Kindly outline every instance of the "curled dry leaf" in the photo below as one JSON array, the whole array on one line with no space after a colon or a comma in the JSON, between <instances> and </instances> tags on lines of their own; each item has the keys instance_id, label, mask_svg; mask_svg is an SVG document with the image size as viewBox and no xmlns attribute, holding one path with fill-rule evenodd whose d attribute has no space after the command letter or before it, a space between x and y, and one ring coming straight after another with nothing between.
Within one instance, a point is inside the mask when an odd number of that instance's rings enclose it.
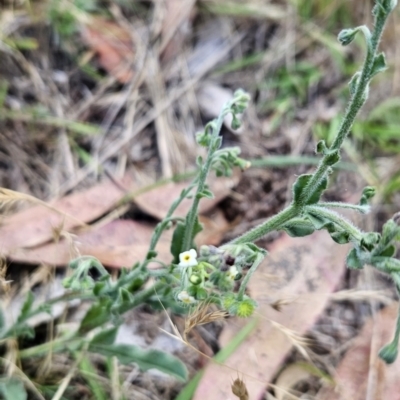
<instances>
[{"instance_id":1,"label":"curled dry leaf","mask_svg":"<svg viewBox=\"0 0 400 400\"><path fill-rule=\"evenodd\" d=\"M135 55L135 46L129 31L117 24L104 18L96 16L91 18L90 22L82 27L82 37L86 44L98 55L100 65L120 82L125 83L129 82L132 78L134 74L132 65Z\"/></svg>"}]
</instances>

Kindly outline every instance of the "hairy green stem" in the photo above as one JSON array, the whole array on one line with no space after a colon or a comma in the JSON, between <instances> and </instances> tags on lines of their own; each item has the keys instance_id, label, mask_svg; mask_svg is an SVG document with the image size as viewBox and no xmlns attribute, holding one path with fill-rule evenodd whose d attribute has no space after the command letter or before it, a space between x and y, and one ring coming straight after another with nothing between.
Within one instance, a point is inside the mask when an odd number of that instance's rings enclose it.
<instances>
[{"instance_id":1,"label":"hairy green stem","mask_svg":"<svg viewBox=\"0 0 400 400\"><path fill-rule=\"evenodd\" d=\"M216 121L215 125L211 134L212 138L210 144L205 163L201 167L199 175L197 182L197 187L196 194L194 198L190 209L187 215L186 220L185 233L182 250L185 251L190 250L192 244L193 234L196 219L198 215L198 208L200 200L200 194L205 190L206 180L212 164L214 153L216 152L215 143L216 137L218 137L220 131L226 114L226 108L220 114Z\"/></svg>"},{"instance_id":2,"label":"hairy green stem","mask_svg":"<svg viewBox=\"0 0 400 400\"><path fill-rule=\"evenodd\" d=\"M327 209L318 205L308 206L304 209L314 212L322 217L327 219L340 227L344 230L350 233L350 234L358 244L362 238L363 232L355 226L349 221L342 216L333 211Z\"/></svg>"},{"instance_id":3,"label":"hairy green stem","mask_svg":"<svg viewBox=\"0 0 400 400\"><path fill-rule=\"evenodd\" d=\"M304 193L300 201L303 206L313 196L315 189L321 181L326 175L330 167L328 160L331 152L339 151L352 126L359 111L365 102L367 97L368 86L372 76L373 65L382 33L388 14L378 12L375 21L375 28L371 37L370 43L367 47L367 53L355 93L350 99L346 112L343 118L337 134L328 152L321 160L317 169L308 183L303 193Z\"/></svg>"},{"instance_id":4,"label":"hairy green stem","mask_svg":"<svg viewBox=\"0 0 400 400\"><path fill-rule=\"evenodd\" d=\"M258 253L254 262L251 267L246 274L246 275L242 281L238 292L238 297L236 298L240 301L243 300L243 299L247 285L255 271L256 271L258 267L263 260L264 259L264 255L260 253Z\"/></svg>"},{"instance_id":5,"label":"hairy green stem","mask_svg":"<svg viewBox=\"0 0 400 400\"><path fill-rule=\"evenodd\" d=\"M294 205L290 205L290 206L286 208L260 225L254 228L240 236L231 241L230 244L242 244L247 243L254 242L259 239L271 232L280 228L293 218L297 216L299 212Z\"/></svg>"}]
</instances>

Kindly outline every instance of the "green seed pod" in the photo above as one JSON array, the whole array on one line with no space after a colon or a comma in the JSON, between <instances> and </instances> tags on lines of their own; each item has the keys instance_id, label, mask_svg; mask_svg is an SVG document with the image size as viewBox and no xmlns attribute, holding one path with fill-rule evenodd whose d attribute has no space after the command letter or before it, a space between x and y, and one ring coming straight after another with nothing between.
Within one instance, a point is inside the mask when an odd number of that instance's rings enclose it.
<instances>
[{"instance_id":1,"label":"green seed pod","mask_svg":"<svg viewBox=\"0 0 400 400\"><path fill-rule=\"evenodd\" d=\"M192 284L194 285L198 285L202 282L202 278L198 275L196 274L192 274L189 279Z\"/></svg>"}]
</instances>

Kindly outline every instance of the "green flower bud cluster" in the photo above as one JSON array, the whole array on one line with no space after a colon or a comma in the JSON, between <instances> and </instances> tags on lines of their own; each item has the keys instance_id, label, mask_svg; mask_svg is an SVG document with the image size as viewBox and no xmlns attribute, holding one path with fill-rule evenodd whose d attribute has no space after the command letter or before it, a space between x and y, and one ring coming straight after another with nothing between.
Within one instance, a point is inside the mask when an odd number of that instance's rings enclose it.
<instances>
[{"instance_id":1,"label":"green flower bud cluster","mask_svg":"<svg viewBox=\"0 0 400 400\"><path fill-rule=\"evenodd\" d=\"M244 269L251 268L254 262L264 257L266 252L251 243L237 245L229 244L219 248L212 246L201 246L198 260L197 255L194 249L180 254L180 264L174 269L179 273L181 285L179 289L175 289L175 298L184 306L189 306L200 301L204 301L216 303L225 309L232 315L244 317L251 315L256 307L256 303L243 294L245 287L242 287L245 280L242 280L244 273ZM236 292L240 285L241 291Z\"/></svg>"},{"instance_id":2,"label":"green flower bud cluster","mask_svg":"<svg viewBox=\"0 0 400 400\"><path fill-rule=\"evenodd\" d=\"M85 256L72 260L69 264L69 266L73 271L72 275L68 277L63 280L63 286L68 289L77 290L86 290L95 288L96 282L90 275L91 270L100 275L100 279L105 277L106 279L110 276L107 271L103 266L96 258L89 256Z\"/></svg>"},{"instance_id":3,"label":"green flower bud cluster","mask_svg":"<svg viewBox=\"0 0 400 400\"><path fill-rule=\"evenodd\" d=\"M250 167L250 162L247 161L239 157L241 151L239 147L232 147L230 148L224 148L217 151L214 156L211 167L216 173L217 176L231 176L233 167L239 167L242 171Z\"/></svg>"}]
</instances>

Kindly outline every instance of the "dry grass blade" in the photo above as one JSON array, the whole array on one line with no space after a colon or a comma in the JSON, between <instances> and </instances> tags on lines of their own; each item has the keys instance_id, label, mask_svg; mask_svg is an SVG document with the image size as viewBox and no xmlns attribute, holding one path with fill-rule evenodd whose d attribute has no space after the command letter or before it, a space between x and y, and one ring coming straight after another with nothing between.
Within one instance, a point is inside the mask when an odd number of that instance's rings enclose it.
<instances>
[{"instance_id":1,"label":"dry grass blade","mask_svg":"<svg viewBox=\"0 0 400 400\"><path fill-rule=\"evenodd\" d=\"M233 383L231 387L232 389L232 393L236 396L241 400L249 400L249 396L246 385L245 384L243 380L239 378L237 378Z\"/></svg>"},{"instance_id":2,"label":"dry grass blade","mask_svg":"<svg viewBox=\"0 0 400 400\"><path fill-rule=\"evenodd\" d=\"M197 326L203 325L208 323L217 321L222 320L228 317L230 315L226 311L216 310L209 312L209 308L210 308L208 303L200 303L188 317L186 318L185 323L184 337L185 341L188 333Z\"/></svg>"},{"instance_id":3,"label":"dry grass blade","mask_svg":"<svg viewBox=\"0 0 400 400\"><path fill-rule=\"evenodd\" d=\"M0 188L0 207L7 206L15 203L19 201L25 201L40 205L45 207L69 219L76 221L79 225L83 226L87 226L85 223L78 219L73 216L63 212L41 200L33 196L4 188Z\"/></svg>"},{"instance_id":4,"label":"dry grass blade","mask_svg":"<svg viewBox=\"0 0 400 400\"><path fill-rule=\"evenodd\" d=\"M306 348L310 343L310 339L305 338L293 330L286 327L276 322L271 320L271 324L277 329L283 333L293 345L305 358L309 360L310 358L307 352Z\"/></svg>"},{"instance_id":5,"label":"dry grass blade","mask_svg":"<svg viewBox=\"0 0 400 400\"><path fill-rule=\"evenodd\" d=\"M375 300L380 302L384 304L390 304L393 300L388 292L384 290L358 290L352 289L354 290L344 290L331 294L331 300L336 301L366 301Z\"/></svg>"}]
</instances>

